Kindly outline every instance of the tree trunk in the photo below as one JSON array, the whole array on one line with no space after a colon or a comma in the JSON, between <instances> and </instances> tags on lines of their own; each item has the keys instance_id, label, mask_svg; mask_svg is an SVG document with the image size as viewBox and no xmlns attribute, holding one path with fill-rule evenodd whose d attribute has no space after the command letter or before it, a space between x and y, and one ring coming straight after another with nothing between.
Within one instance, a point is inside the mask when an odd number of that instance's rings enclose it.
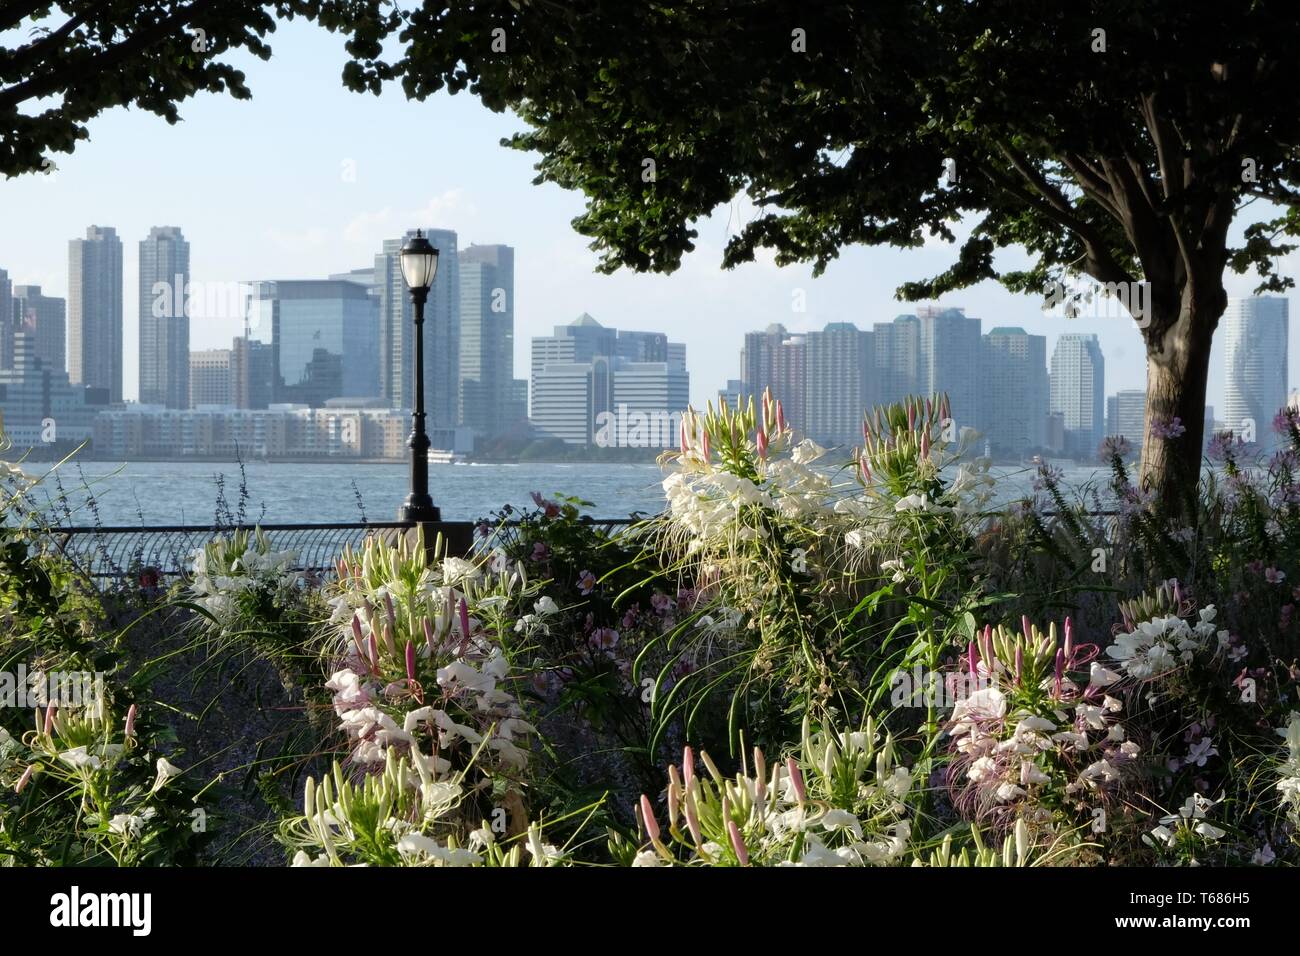
<instances>
[{"instance_id":1,"label":"tree trunk","mask_svg":"<svg viewBox=\"0 0 1300 956\"><path fill-rule=\"evenodd\" d=\"M1139 485L1150 497L1150 506L1174 517L1190 517L1194 512L1205 438L1204 425L1208 371L1213 334L1227 301L1222 286L1196 295L1188 284L1175 299L1177 315L1161 315L1157 305L1147 340L1147 398Z\"/></svg>"}]
</instances>

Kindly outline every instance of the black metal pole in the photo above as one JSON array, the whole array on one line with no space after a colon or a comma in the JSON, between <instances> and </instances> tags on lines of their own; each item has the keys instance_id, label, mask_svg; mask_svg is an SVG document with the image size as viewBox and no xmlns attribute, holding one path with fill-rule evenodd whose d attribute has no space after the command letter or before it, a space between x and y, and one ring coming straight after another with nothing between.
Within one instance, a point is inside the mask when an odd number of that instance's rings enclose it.
<instances>
[{"instance_id":1,"label":"black metal pole","mask_svg":"<svg viewBox=\"0 0 1300 956\"><path fill-rule=\"evenodd\" d=\"M424 309L429 289L413 289L415 338L414 387L415 406L413 416L413 429L408 441L411 452L411 474L409 495L399 511L399 520L413 523L441 521L440 509L434 505L428 489L428 457L431 443L426 431L426 416L424 398L424 370L423 337Z\"/></svg>"}]
</instances>

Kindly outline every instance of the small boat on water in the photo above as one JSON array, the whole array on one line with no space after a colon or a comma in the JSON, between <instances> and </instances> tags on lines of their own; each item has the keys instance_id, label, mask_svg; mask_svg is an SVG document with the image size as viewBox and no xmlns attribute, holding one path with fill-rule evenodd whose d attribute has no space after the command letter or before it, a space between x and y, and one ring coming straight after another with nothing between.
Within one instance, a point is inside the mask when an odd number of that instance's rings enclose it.
<instances>
[{"instance_id":1,"label":"small boat on water","mask_svg":"<svg viewBox=\"0 0 1300 956\"><path fill-rule=\"evenodd\" d=\"M430 464L464 464L466 461L466 454L443 449L430 449L428 456L428 460Z\"/></svg>"}]
</instances>

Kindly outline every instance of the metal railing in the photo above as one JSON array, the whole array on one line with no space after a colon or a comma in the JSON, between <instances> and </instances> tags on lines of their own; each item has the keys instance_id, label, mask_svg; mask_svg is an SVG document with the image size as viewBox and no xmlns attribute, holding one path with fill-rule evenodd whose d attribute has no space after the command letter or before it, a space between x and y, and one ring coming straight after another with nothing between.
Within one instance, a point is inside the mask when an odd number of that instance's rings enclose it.
<instances>
[{"instance_id":1,"label":"metal railing","mask_svg":"<svg viewBox=\"0 0 1300 956\"><path fill-rule=\"evenodd\" d=\"M54 527L47 533L55 548L90 576L97 578L117 578L150 570L163 575L174 575L190 569L193 552L219 535L228 535L240 530L252 531L254 526L234 527L214 527L210 525ZM328 569L345 546L360 546L368 535L409 528L405 523L282 524L257 525L269 537L273 550L297 552L299 570L314 572Z\"/></svg>"},{"instance_id":2,"label":"metal railing","mask_svg":"<svg viewBox=\"0 0 1300 956\"><path fill-rule=\"evenodd\" d=\"M48 529L47 539L53 551L63 555L94 579L115 579L150 571L167 577L190 571L193 553L217 536L259 528L267 536L274 551L294 551L298 556L296 569L308 573L322 573L331 570L339 553L347 546L360 547L370 535L407 531L413 526L403 522L358 522L307 524L270 524L213 527L209 525L129 526L56 526ZM588 518L589 523L609 530L630 525L633 519ZM505 525L519 525L519 521L508 521Z\"/></svg>"}]
</instances>

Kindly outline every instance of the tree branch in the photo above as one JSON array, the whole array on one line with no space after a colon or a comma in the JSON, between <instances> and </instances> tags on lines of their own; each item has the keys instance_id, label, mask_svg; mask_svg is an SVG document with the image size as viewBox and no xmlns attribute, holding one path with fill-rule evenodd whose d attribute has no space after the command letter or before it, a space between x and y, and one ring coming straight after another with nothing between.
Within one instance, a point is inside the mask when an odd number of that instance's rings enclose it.
<instances>
[{"instance_id":1,"label":"tree branch","mask_svg":"<svg viewBox=\"0 0 1300 956\"><path fill-rule=\"evenodd\" d=\"M218 0L194 0L191 4L180 8L145 28L137 30L121 43L105 48L103 52L77 65L84 71L102 72L133 56L146 50L155 43L165 38L199 14L215 6ZM11 108L28 99L42 97L66 88L68 77L65 72L52 70L41 76L35 76L0 92L0 108Z\"/></svg>"}]
</instances>

